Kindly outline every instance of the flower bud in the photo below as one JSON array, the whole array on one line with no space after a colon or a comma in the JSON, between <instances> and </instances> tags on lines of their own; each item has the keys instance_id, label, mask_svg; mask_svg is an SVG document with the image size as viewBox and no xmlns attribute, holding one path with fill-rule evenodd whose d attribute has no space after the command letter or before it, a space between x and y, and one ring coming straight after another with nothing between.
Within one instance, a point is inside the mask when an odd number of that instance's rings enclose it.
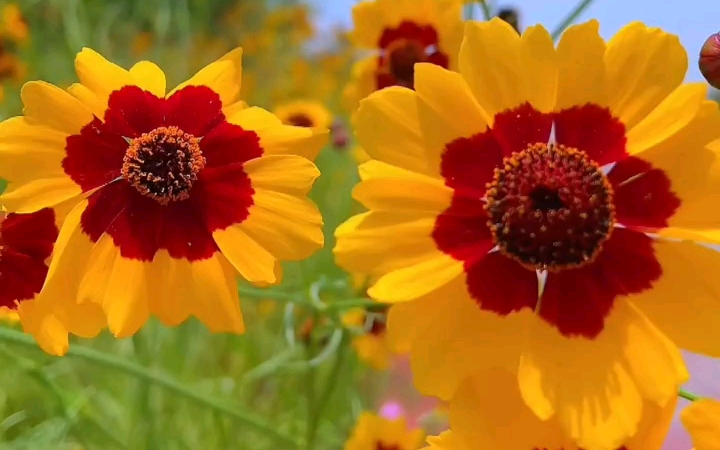
<instances>
[{"instance_id":1,"label":"flower bud","mask_svg":"<svg viewBox=\"0 0 720 450\"><path fill-rule=\"evenodd\" d=\"M701 49L699 59L699 68L702 74L709 84L715 88L720 90L720 31L710 36L705 42Z\"/></svg>"}]
</instances>

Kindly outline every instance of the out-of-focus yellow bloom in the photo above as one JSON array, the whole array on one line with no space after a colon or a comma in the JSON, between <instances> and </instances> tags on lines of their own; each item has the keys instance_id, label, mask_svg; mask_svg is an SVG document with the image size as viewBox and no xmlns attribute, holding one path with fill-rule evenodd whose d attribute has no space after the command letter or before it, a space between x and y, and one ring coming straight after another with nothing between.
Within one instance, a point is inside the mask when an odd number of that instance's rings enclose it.
<instances>
[{"instance_id":1,"label":"out-of-focus yellow bloom","mask_svg":"<svg viewBox=\"0 0 720 450\"><path fill-rule=\"evenodd\" d=\"M2 35L6 38L17 43L22 43L28 40L29 34L29 29L26 21L19 7L13 3L9 3L2 7L0 12L2 23Z\"/></svg>"},{"instance_id":2,"label":"out-of-focus yellow bloom","mask_svg":"<svg viewBox=\"0 0 720 450\"><path fill-rule=\"evenodd\" d=\"M280 105L274 109L274 113L284 124L289 125L313 128L319 127L324 128L329 128L332 124L333 117L330 111L320 102L305 100L299 100Z\"/></svg>"},{"instance_id":3,"label":"out-of-focus yellow bloom","mask_svg":"<svg viewBox=\"0 0 720 450\"><path fill-rule=\"evenodd\" d=\"M363 412L360 416L356 425L348 441L345 443L344 450L374 450L379 449L416 450L422 444L423 432L421 429L416 429L408 430L406 422L404 418L394 419L387 419L368 412Z\"/></svg>"}]
</instances>

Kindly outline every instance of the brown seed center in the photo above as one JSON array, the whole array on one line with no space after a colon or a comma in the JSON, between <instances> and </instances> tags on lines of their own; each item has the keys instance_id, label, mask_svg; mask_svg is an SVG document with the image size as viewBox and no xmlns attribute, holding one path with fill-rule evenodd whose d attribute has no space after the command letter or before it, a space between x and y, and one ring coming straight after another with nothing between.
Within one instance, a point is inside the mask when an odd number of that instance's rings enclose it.
<instances>
[{"instance_id":1,"label":"brown seed center","mask_svg":"<svg viewBox=\"0 0 720 450\"><path fill-rule=\"evenodd\" d=\"M199 139L188 133L184 132L176 127L160 127L131 140L128 148L124 157L121 173L124 178L143 195L152 198L162 205L166 205L173 201L180 201L188 199L193 183L197 180L198 174L204 167L206 162L199 145Z\"/></svg>"}]
</instances>

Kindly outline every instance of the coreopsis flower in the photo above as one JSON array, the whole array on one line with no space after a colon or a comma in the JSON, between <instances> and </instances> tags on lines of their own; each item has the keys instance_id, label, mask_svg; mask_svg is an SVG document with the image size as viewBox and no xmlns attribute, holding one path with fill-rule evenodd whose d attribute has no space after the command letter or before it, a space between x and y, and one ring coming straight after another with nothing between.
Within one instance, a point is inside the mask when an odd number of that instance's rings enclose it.
<instances>
[{"instance_id":1,"label":"coreopsis flower","mask_svg":"<svg viewBox=\"0 0 720 450\"><path fill-rule=\"evenodd\" d=\"M428 436L427 439L428 446L423 448L422 450L473 450L464 441L453 432L448 430L443 432L437 436Z\"/></svg>"},{"instance_id":2,"label":"coreopsis flower","mask_svg":"<svg viewBox=\"0 0 720 450\"><path fill-rule=\"evenodd\" d=\"M391 419L375 415L369 412L363 412L358 419L350 437L344 446L344 450L417 450L422 443L424 432L420 429L408 429L406 422L403 417Z\"/></svg>"},{"instance_id":3,"label":"coreopsis flower","mask_svg":"<svg viewBox=\"0 0 720 450\"><path fill-rule=\"evenodd\" d=\"M706 40L701 49L699 59L699 68L702 74L709 84L715 88L720 90L720 32L719 32L712 35Z\"/></svg>"},{"instance_id":4,"label":"coreopsis flower","mask_svg":"<svg viewBox=\"0 0 720 450\"><path fill-rule=\"evenodd\" d=\"M701 399L695 401L683 410L680 415L682 423L689 433L694 447L693 450L720 450L720 402L710 399Z\"/></svg>"},{"instance_id":5,"label":"coreopsis flower","mask_svg":"<svg viewBox=\"0 0 720 450\"><path fill-rule=\"evenodd\" d=\"M457 74L428 63L416 66L415 89L389 88L375 93L362 102L356 118L357 140L372 159L360 167L361 181L353 195L368 211L350 219L337 229L336 261L349 272L372 273L376 281L367 294L380 302L393 303L388 316L388 337L409 346L415 384L423 393L449 399L463 378L493 366L515 371L524 401L541 420L555 420L580 447L613 449L635 433L647 401L664 406L689 376L677 347L715 356L720 355L720 340L711 337L720 313L720 299L714 288L720 254L694 242L720 243L720 163L717 158L720 145L708 145L720 135L720 115L717 104L706 99L708 87L702 83L681 85L689 60L677 37L636 22L625 27L606 44L600 36L596 20L568 28L555 49L550 34L541 26L530 27L520 37L511 26L499 19L467 25Z\"/></svg>"},{"instance_id":6,"label":"coreopsis flower","mask_svg":"<svg viewBox=\"0 0 720 450\"><path fill-rule=\"evenodd\" d=\"M99 306L93 304L80 305L73 302L68 302L66 297L58 298L55 310L50 311L37 305L35 300L45 281L48 270L48 265L58 234L58 227L63 218L62 213L58 214L53 209L45 208L31 214L20 214L0 212L0 291L0 316L4 320L15 322L22 320L25 331L33 334L41 347L47 352L57 354L67 350L68 332L58 321L58 315L68 316L68 321L78 328L83 335L94 335L105 324ZM22 143L7 143L0 149L1 153L25 151ZM7 125L0 123L0 131Z\"/></svg>"},{"instance_id":7,"label":"coreopsis flower","mask_svg":"<svg viewBox=\"0 0 720 450\"><path fill-rule=\"evenodd\" d=\"M305 196L319 173L312 161L327 140L327 130L287 127L273 114L237 101L241 75L241 49L235 49L168 93L163 72L154 63L143 61L126 71L88 48L78 54L75 63L80 83L71 86L68 92L44 82L28 82L21 91L25 114L0 124L0 177L10 180L8 189L0 198L10 212L28 213L63 203L73 205L61 228L45 285L36 302L49 308L61 297L78 304L90 303L102 306L110 332L119 337L134 335L152 313L167 325L177 325L193 314L215 332L244 332L235 279L237 273L252 283L266 286L281 281L280 260L302 259L323 245L320 213ZM72 323L64 323L73 334L76 330Z\"/></svg>"},{"instance_id":8,"label":"coreopsis flower","mask_svg":"<svg viewBox=\"0 0 720 450\"><path fill-rule=\"evenodd\" d=\"M395 352L387 338L385 322L386 320L386 312L384 307L378 310L370 310L358 308L347 311L343 317L343 323L347 326L363 330L363 331L352 338L352 345L358 356L359 360L375 370L386 370L389 366Z\"/></svg>"},{"instance_id":9,"label":"coreopsis flower","mask_svg":"<svg viewBox=\"0 0 720 450\"><path fill-rule=\"evenodd\" d=\"M354 27L351 37L354 44L361 49L376 50L376 54L358 62L353 70L354 74L351 88L345 95L351 97L348 101L352 107L361 99L376 90L391 86L414 87L414 65L419 62L428 62L446 68L455 69L457 62L457 56L462 38L462 4L457 0L374 0L361 2L353 7L353 17Z\"/></svg>"},{"instance_id":10,"label":"coreopsis flower","mask_svg":"<svg viewBox=\"0 0 720 450\"><path fill-rule=\"evenodd\" d=\"M273 112L284 124L301 127L329 129L332 125L333 121L332 113L320 102L305 100L294 101L278 105Z\"/></svg>"}]
</instances>

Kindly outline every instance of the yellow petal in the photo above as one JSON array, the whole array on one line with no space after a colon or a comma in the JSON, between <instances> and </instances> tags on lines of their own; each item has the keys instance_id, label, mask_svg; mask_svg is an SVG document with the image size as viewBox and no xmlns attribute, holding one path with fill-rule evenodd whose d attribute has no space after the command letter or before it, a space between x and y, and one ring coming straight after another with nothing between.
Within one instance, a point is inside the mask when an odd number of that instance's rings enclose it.
<instances>
[{"instance_id":1,"label":"yellow petal","mask_svg":"<svg viewBox=\"0 0 720 450\"><path fill-rule=\"evenodd\" d=\"M556 105L556 109L563 109L582 105L586 103L592 103L604 106L607 102L606 95L606 78L604 62L605 44L599 33L599 24L595 19L584 23L569 27L563 34L558 44L557 50L558 62L558 91Z\"/></svg>"},{"instance_id":2,"label":"yellow petal","mask_svg":"<svg viewBox=\"0 0 720 450\"><path fill-rule=\"evenodd\" d=\"M244 333L245 328L238 298L235 271L225 257L217 253L213 257L200 261L191 262L192 282L190 283L188 296L193 299L192 306L192 314L208 327L213 333L229 333L240 334Z\"/></svg>"},{"instance_id":3,"label":"yellow petal","mask_svg":"<svg viewBox=\"0 0 720 450\"><path fill-rule=\"evenodd\" d=\"M491 123L496 114L516 107L527 101L522 75L520 44L521 40L516 31L506 22L497 17L488 22L467 22L465 30L465 37L459 54L459 70L485 113L487 122Z\"/></svg>"},{"instance_id":4,"label":"yellow petal","mask_svg":"<svg viewBox=\"0 0 720 450\"><path fill-rule=\"evenodd\" d=\"M0 197L0 204L4 205L8 211L20 213L29 213L37 211L46 207L52 207L80 195L82 191L78 185L73 182L70 178L63 176L62 177L41 179L24 183L15 183L11 181L4 192Z\"/></svg>"},{"instance_id":5,"label":"yellow petal","mask_svg":"<svg viewBox=\"0 0 720 450\"><path fill-rule=\"evenodd\" d=\"M670 242L658 241L655 245L655 254L662 267L662 276L652 290L645 291L630 298L634 304L662 331L679 347L694 352L720 358L720 337L716 338L711 336L720 320L720 289L716 288L717 268L720 263L720 252L691 242Z\"/></svg>"},{"instance_id":6,"label":"yellow petal","mask_svg":"<svg viewBox=\"0 0 720 450\"><path fill-rule=\"evenodd\" d=\"M468 137L483 131L487 128L487 123L492 123L493 116L488 116L478 103L482 99L476 100L468 85L460 74L442 68L434 64L422 63L415 66L415 90L425 105L429 106L435 113L435 117L424 117L420 110L420 121L423 133L435 132L434 128L440 128L446 137L442 139L434 139L430 141L439 144L434 160L438 164L442 151L447 143L460 137Z\"/></svg>"},{"instance_id":7,"label":"yellow petal","mask_svg":"<svg viewBox=\"0 0 720 450\"><path fill-rule=\"evenodd\" d=\"M429 167L417 110L417 94L411 90L399 87L390 87L374 93L361 101L359 109L355 117L355 127L358 140L365 151L374 159L413 171L437 177L438 167Z\"/></svg>"},{"instance_id":8,"label":"yellow petal","mask_svg":"<svg viewBox=\"0 0 720 450\"><path fill-rule=\"evenodd\" d=\"M377 2L365 1L354 5L352 9L352 15L354 27L352 33L352 41L357 47L373 49L377 47L379 39L386 24L382 8Z\"/></svg>"},{"instance_id":9,"label":"yellow petal","mask_svg":"<svg viewBox=\"0 0 720 450\"><path fill-rule=\"evenodd\" d=\"M527 99L534 108L542 112L551 112L555 105L558 87L558 58L551 35L541 24L526 29L522 35L520 48L521 70L520 70Z\"/></svg>"},{"instance_id":10,"label":"yellow petal","mask_svg":"<svg viewBox=\"0 0 720 450\"><path fill-rule=\"evenodd\" d=\"M690 434L695 450L716 450L720 449L720 402L709 399L702 399L694 402L682 411L680 417L683 424Z\"/></svg>"},{"instance_id":11,"label":"yellow petal","mask_svg":"<svg viewBox=\"0 0 720 450\"><path fill-rule=\"evenodd\" d=\"M73 83L67 90L70 94L76 98L97 117L103 119L107 107L107 103L105 99L97 97L94 92L93 92L81 83Z\"/></svg>"},{"instance_id":12,"label":"yellow petal","mask_svg":"<svg viewBox=\"0 0 720 450\"><path fill-rule=\"evenodd\" d=\"M533 449L572 449L577 448L564 434L558 423L554 420L544 421L537 417L524 403L519 390L517 376L512 372L499 368L482 371L470 378L460 386L450 402L449 411L452 430L465 441L473 443L473 448L482 449L524 450Z\"/></svg>"},{"instance_id":13,"label":"yellow petal","mask_svg":"<svg viewBox=\"0 0 720 450\"><path fill-rule=\"evenodd\" d=\"M648 115L627 133L627 148L630 155L635 155L660 144L688 126L700 113L707 95L707 86L703 83L694 83L680 86L668 96Z\"/></svg>"},{"instance_id":14,"label":"yellow petal","mask_svg":"<svg viewBox=\"0 0 720 450\"><path fill-rule=\"evenodd\" d=\"M270 112L258 107L252 107L239 110L227 117L228 122L241 126L243 129L255 131L260 138L261 147L267 155L284 155L288 154L302 156L310 160L314 161L321 149L326 145L329 135L329 130L321 128L311 128L283 125L279 118Z\"/></svg>"},{"instance_id":15,"label":"yellow petal","mask_svg":"<svg viewBox=\"0 0 720 450\"><path fill-rule=\"evenodd\" d=\"M677 392L678 387L687 380L688 375L677 348L634 307L624 299L616 299L612 312L606 319L603 331L593 339L563 337L555 328L538 318L531 321L519 367L520 390L527 405L542 419L548 419L554 415L566 434L584 448L618 448L637 432L642 416L644 398L664 407ZM570 376L581 372L583 377Z\"/></svg>"},{"instance_id":16,"label":"yellow petal","mask_svg":"<svg viewBox=\"0 0 720 450\"><path fill-rule=\"evenodd\" d=\"M606 75L606 88L609 106L614 116L620 119L629 130L646 116L683 81L688 65L687 55L677 36L669 34L658 28L650 28L639 22L634 22L622 28L608 43L605 55Z\"/></svg>"},{"instance_id":17,"label":"yellow petal","mask_svg":"<svg viewBox=\"0 0 720 450\"><path fill-rule=\"evenodd\" d=\"M376 300L384 302L394 302L412 300L431 293L455 280L464 272L463 263L447 255L438 252L433 258L418 263L412 266L399 269L392 271L378 279L376 283L368 290L368 295Z\"/></svg>"},{"instance_id":18,"label":"yellow petal","mask_svg":"<svg viewBox=\"0 0 720 450\"><path fill-rule=\"evenodd\" d=\"M316 206L308 199L273 191L258 189L253 196L254 204L250 209L248 218L240 224L234 226L244 235L256 243L265 251L275 258L283 260L300 260L306 258L323 246L324 242L322 217ZM247 252L243 248L239 247L238 252ZM275 283L269 277L266 282ZM227 257L235 264L234 259ZM236 266L241 273L241 268Z\"/></svg>"},{"instance_id":19,"label":"yellow petal","mask_svg":"<svg viewBox=\"0 0 720 450\"><path fill-rule=\"evenodd\" d=\"M140 61L133 66L129 71L135 82L139 87L161 98L165 97L166 83L165 73L154 63L147 61Z\"/></svg>"},{"instance_id":20,"label":"yellow petal","mask_svg":"<svg viewBox=\"0 0 720 450\"><path fill-rule=\"evenodd\" d=\"M236 101L240 91L242 78L242 48L236 48L215 61L206 66L189 79L171 91L168 95L168 97L178 90L188 86L206 86L218 94L224 106L234 103Z\"/></svg>"},{"instance_id":21,"label":"yellow petal","mask_svg":"<svg viewBox=\"0 0 720 450\"><path fill-rule=\"evenodd\" d=\"M68 332L62 324L46 305L38 305L36 300L28 300L20 303L18 309L18 313L23 327L23 331L32 335L35 339L42 350L51 355L58 356L62 356L67 353L69 347Z\"/></svg>"},{"instance_id":22,"label":"yellow petal","mask_svg":"<svg viewBox=\"0 0 720 450\"><path fill-rule=\"evenodd\" d=\"M298 195L306 194L310 189L320 173L316 166L309 159L294 155L269 155L245 162L243 168L250 178L254 189L266 189Z\"/></svg>"},{"instance_id":23,"label":"yellow petal","mask_svg":"<svg viewBox=\"0 0 720 450\"><path fill-rule=\"evenodd\" d=\"M449 207L453 196L453 191L438 180L377 161L372 160L360 167L360 172L366 176L371 171L377 174L384 173L387 177L379 178L371 178L361 182L353 189L353 197L369 210L388 210L423 211L438 214Z\"/></svg>"},{"instance_id":24,"label":"yellow petal","mask_svg":"<svg viewBox=\"0 0 720 450\"><path fill-rule=\"evenodd\" d=\"M46 126L62 132L68 135L77 135L82 128L93 120L93 114L84 104L67 92L51 84L39 81L33 81L25 84L21 90L21 97L24 106L23 114L30 119L36 120Z\"/></svg>"},{"instance_id":25,"label":"yellow petal","mask_svg":"<svg viewBox=\"0 0 720 450\"><path fill-rule=\"evenodd\" d=\"M193 291L191 284L193 283L192 270L192 263L184 259L171 258L166 250L160 250L155 255L152 262L147 268L147 278L153 282L148 283L148 292L150 303L150 313L155 315L165 326L176 326L187 320L193 308L193 303L197 301L192 295Z\"/></svg>"},{"instance_id":26,"label":"yellow petal","mask_svg":"<svg viewBox=\"0 0 720 450\"><path fill-rule=\"evenodd\" d=\"M227 228L213 232L213 238L220 249L236 270L247 280L252 283L264 283L272 285L277 282L274 271L275 257L257 242L246 234L241 227L236 224Z\"/></svg>"},{"instance_id":27,"label":"yellow petal","mask_svg":"<svg viewBox=\"0 0 720 450\"><path fill-rule=\"evenodd\" d=\"M0 122L0 178L19 183L25 183L37 178L51 178L64 176L62 161L65 156L64 148L66 136L61 132L48 127L32 123L24 117L14 117Z\"/></svg>"},{"instance_id":28,"label":"yellow petal","mask_svg":"<svg viewBox=\"0 0 720 450\"><path fill-rule=\"evenodd\" d=\"M359 359L370 367L376 370L385 370L389 367L392 355L383 337L376 336L369 334L364 334L354 338L352 344L356 351Z\"/></svg>"},{"instance_id":29,"label":"yellow petal","mask_svg":"<svg viewBox=\"0 0 720 450\"><path fill-rule=\"evenodd\" d=\"M123 86L134 85L135 81L129 72L121 67L107 60L100 54L89 48L83 48L77 55L75 59L75 68L80 82L105 104L107 104L107 99L112 92L121 89Z\"/></svg>"},{"instance_id":30,"label":"yellow petal","mask_svg":"<svg viewBox=\"0 0 720 450\"><path fill-rule=\"evenodd\" d=\"M409 266L434 257L439 253L431 236L435 223L435 215L422 211L409 212L387 211L377 211L354 216L339 226L335 231L336 243L333 251L338 265L351 272L384 274L388 271Z\"/></svg>"},{"instance_id":31,"label":"yellow petal","mask_svg":"<svg viewBox=\"0 0 720 450\"><path fill-rule=\"evenodd\" d=\"M80 223L81 217L87 205L87 201L81 201L68 213L62 225L55 245L53 258L50 263L45 283L36 300L40 310L49 312L62 324L66 331L82 337L93 338L108 324L104 313L98 304L78 304L78 291L93 244L83 232Z\"/></svg>"},{"instance_id":32,"label":"yellow petal","mask_svg":"<svg viewBox=\"0 0 720 450\"><path fill-rule=\"evenodd\" d=\"M119 338L131 337L148 321L150 308L148 267L151 263L124 258L109 235L103 234L91 251L85 274L79 288L78 299L79 303L88 302L93 302L101 305L107 316L108 326L112 334Z\"/></svg>"},{"instance_id":33,"label":"yellow petal","mask_svg":"<svg viewBox=\"0 0 720 450\"><path fill-rule=\"evenodd\" d=\"M502 367L514 371L518 364L522 343L522 331L530 311L510 314L503 317L491 312L482 311L477 303L468 295L464 277L459 277L455 281L422 299L393 305L388 323L388 334L395 344L399 342L404 334L409 343L414 385L421 393L447 400L453 396L458 386L466 377L493 367ZM412 330L412 321L419 322L418 330ZM468 357L468 355L483 355L479 358ZM400 308L393 313L393 308Z\"/></svg>"}]
</instances>

